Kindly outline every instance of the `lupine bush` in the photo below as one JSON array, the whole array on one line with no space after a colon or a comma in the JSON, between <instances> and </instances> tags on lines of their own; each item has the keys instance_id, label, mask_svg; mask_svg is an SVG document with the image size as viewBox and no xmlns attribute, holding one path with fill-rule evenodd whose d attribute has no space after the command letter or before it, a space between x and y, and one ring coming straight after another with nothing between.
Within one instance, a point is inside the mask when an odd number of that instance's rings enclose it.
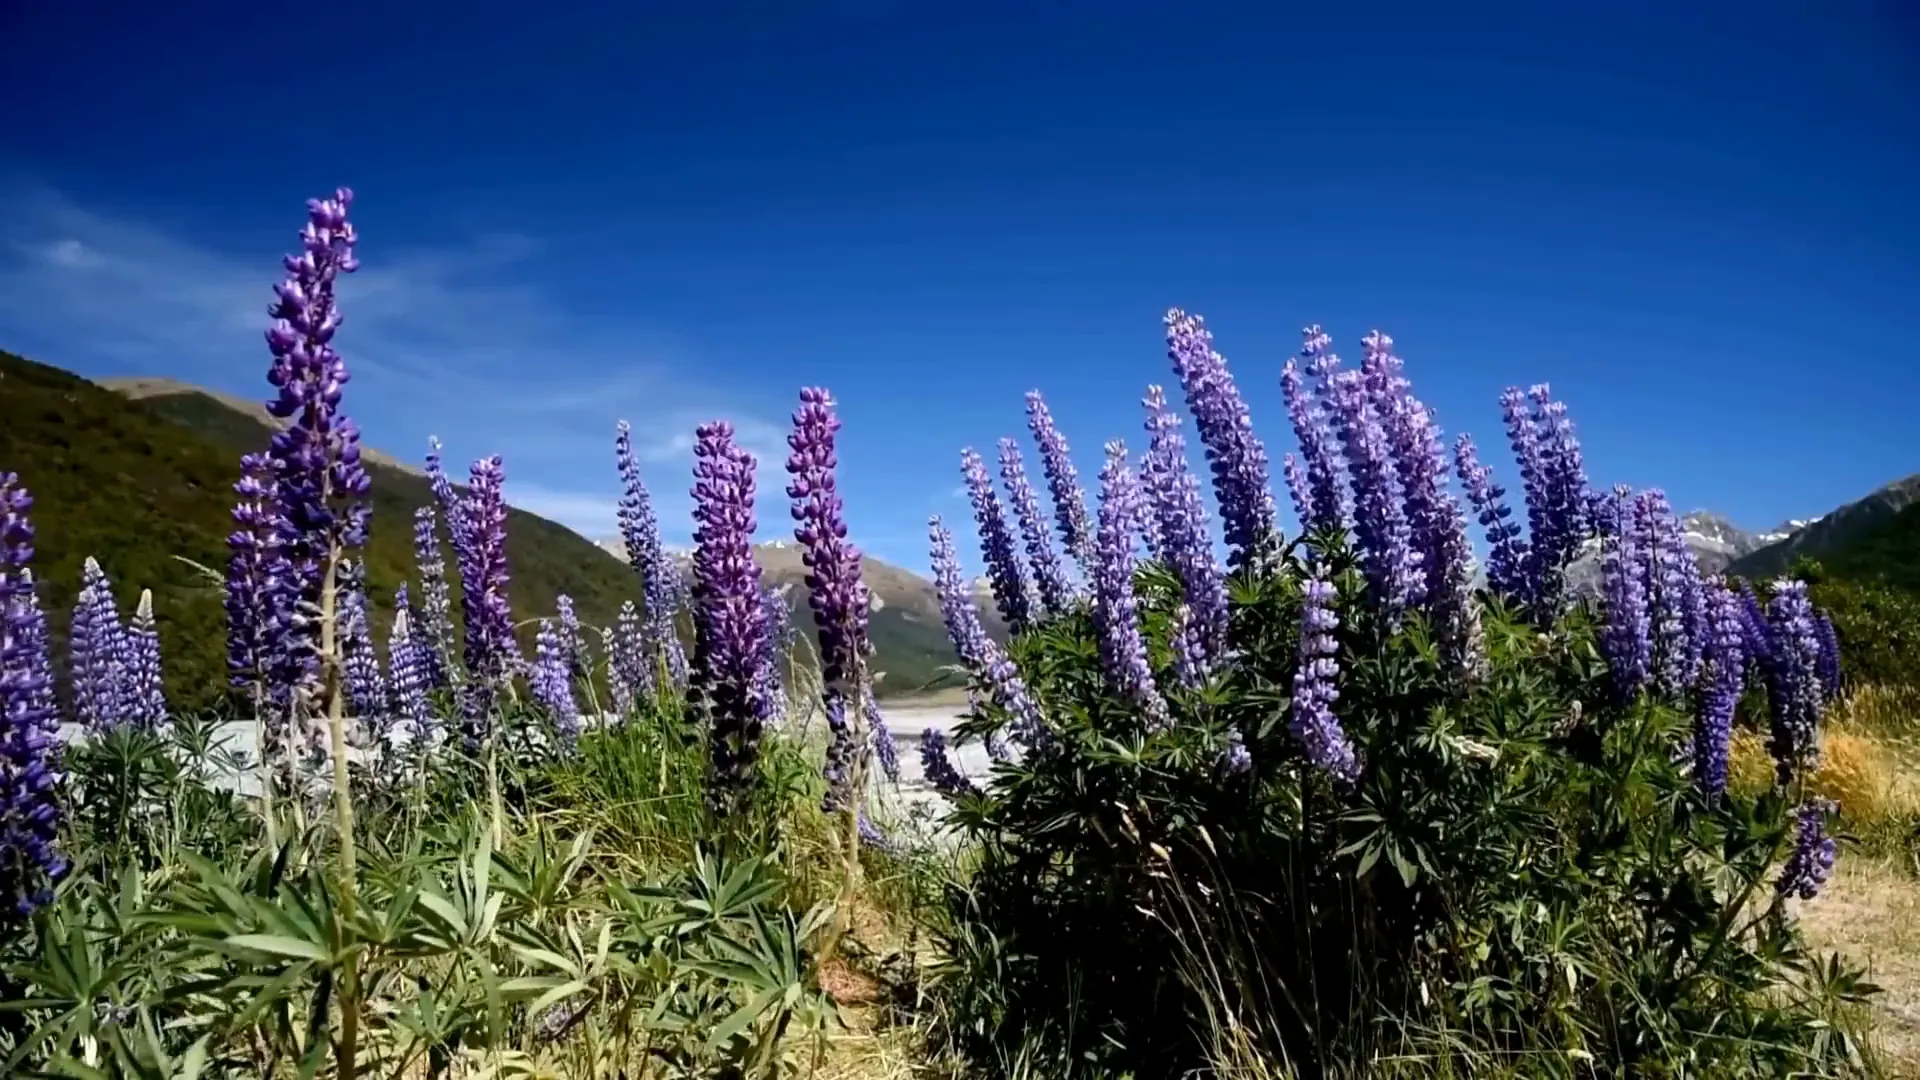
<instances>
[{"instance_id":1,"label":"lupine bush","mask_svg":"<svg viewBox=\"0 0 1920 1080\"><path fill-rule=\"evenodd\" d=\"M1791 906L1817 894L1835 859L1827 803L1802 797L1837 654L1798 582L1777 582L1763 607L1699 573L1660 492L1592 492L1567 410L1545 386L1508 390L1499 401L1524 491L1524 533L1472 439L1462 434L1448 463L1433 412L1415 397L1386 336L1369 335L1360 368L1345 368L1318 326L1280 375L1299 450L1282 461L1304 533L1282 541L1267 494L1264 451L1204 323L1177 309L1167 315L1167 349L1208 456L1228 560L1222 628L1205 646L1213 542L1185 540L1203 517L1177 480L1184 466L1161 392L1148 389L1149 432L1162 443L1138 481L1124 445L1109 443L1092 546L1091 599L1020 634L1007 661L979 644L971 598L949 587L948 625L978 691L966 735L1024 731L1025 752L979 786L954 772L938 737L923 744L927 773L947 794L979 865L949 888L949 1036L966 1058L1061 1075L1078 1070L1172 1077L1248 1068L1299 1076L1445 1072L1631 1076L1823 1074L1858 1064L1858 1046L1831 1026L1838 1008L1868 992L1853 971L1805 953ZM1726 784L1728 735L1747 683L1764 683L1778 776L1765 792L1737 795ZM1568 563L1595 544L1603 551L1603 595L1574 600L1565 586ZM943 584L960 582L951 540L936 521L931 556ZM1485 528L1487 575L1473 586L1467 513ZM987 541L988 565L1007 559L1002 541Z\"/></svg>"}]
</instances>

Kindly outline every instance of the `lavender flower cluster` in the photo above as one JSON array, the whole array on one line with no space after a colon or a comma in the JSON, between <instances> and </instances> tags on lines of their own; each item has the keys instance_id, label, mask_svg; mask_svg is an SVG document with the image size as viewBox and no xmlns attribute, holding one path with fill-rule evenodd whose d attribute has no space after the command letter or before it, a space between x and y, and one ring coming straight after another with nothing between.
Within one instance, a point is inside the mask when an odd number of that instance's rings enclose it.
<instances>
[{"instance_id":1,"label":"lavender flower cluster","mask_svg":"<svg viewBox=\"0 0 1920 1080\"><path fill-rule=\"evenodd\" d=\"M51 901L51 887L70 868L56 841L62 816L59 789L63 778L58 770L58 729L46 626L30 571L34 534L28 514L33 499L13 473L0 473L0 899L14 915L24 915Z\"/></svg>"}]
</instances>

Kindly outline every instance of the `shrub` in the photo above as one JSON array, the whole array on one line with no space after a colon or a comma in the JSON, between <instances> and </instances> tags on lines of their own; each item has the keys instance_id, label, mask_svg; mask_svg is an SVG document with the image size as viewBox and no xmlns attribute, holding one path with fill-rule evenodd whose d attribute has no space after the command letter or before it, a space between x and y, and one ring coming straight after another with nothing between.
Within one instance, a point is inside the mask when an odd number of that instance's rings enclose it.
<instances>
[{"instance_id":1,"label":"shrub","mask_svg":"<svg viewBox=\"0 0 1920 1080\"><path fill-rule=\"evenodd\" d=\"M964 1055L988 1068L1162 1078L1229 1070L1228 1057L1298 1076L1459 1071L1575 1076L1768 1075L1857 1065L1857 1046L1827 1019L1868 990L1850 970L1808 957L1795 929L1789 895L1812 895L1832 858L1821 801L1801 802L1816 720L1831 692L1804 590L1786 585L1752 626L1733 593L1699 578L1662 496L1589 493L1564 411L1541 387L1502 398L1527 492L1524 542L1466 439L1455 462L1490 538L1489 587L1469 595L1460 510L1436 482L1437 434L1376 334L1361 372L1343 372L1315 328L1302 355L1318 396L1290 364L1284 380L1305 460L1285 462L1305 536L1277 545L1261 450L1224 368L1195 319L1169 314L1169 347L1213 469L1232 565L1222 637L1197 646L1212 551L1180 547L1201 511L1151 389L1145 483L1133 487L1125 447L1110 443L1088 596L1019 637L1007 658L967 648L967 598L949 597L949 623L980 688L968 736L1027 728L1024 755L1000 764L985 788L957 788L951 819L976 846L977 867L948 890L948 1035ZM1768 684L1775 762L1758 788L1722 789L1733 701L1746 678ZM1562 571L1589 537L1603 543L1608 567L1604 602L1566 601ZM1155 559L1133 570L1131 550L1141 533ZM935 523L935 569L951 558Z\"/></svg>"}]
</instances>

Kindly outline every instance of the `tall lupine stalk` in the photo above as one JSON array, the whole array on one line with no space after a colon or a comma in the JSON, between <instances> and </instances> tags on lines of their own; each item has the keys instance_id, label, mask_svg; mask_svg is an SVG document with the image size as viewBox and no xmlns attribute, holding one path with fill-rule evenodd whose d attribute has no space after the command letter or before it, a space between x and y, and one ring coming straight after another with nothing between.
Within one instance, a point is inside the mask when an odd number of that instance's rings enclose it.
<instances>
[{"instance_id":1,"label":"tall lupine stalk","mask_svg":"<svg viewBox=\"0 0 1920 1080\"><path fill-rule=\"evenodd\" d=\"M558 594L555 599L556 613L556 630L570 680L578 681L590 677L585 640L573 599L565 594Z\"/></svg>"},{"instance_id":2,"label":"tall lupine stalk","mask_svg":"<svg viewBox=\"0 0 1920 1080\"><path fill-rule=\"evenodd\" d=\"M1424 594L1425 582L1420 552L1415 551L1398 473L1381 419L1370 400L1363 371L1337 371L1327 383L1325 396L1336 418L1355 497L1354 530L1366 575L1382 612L1393 622Z\"/></svg>"},{"instance_id":3,"label":"tall lupine stalk","mask_svg":"<svg viewBox=\"0 0 1920 1080\"><path fill-rule=\"evenodd\" d=\"M148 731L158 730L168 724L169 714L164 691L161 652L151 590L142 590L132 619L127 628L127 660L129 680L128 710L131 721Z\"/></svg>"},{"instance_id":4,"label":"tall lupine stalk","mask_svg":"<svg viewBox=\"0 0 1920 1080\"><path fill-rule=\"evenodd\" d=\"M343 918L353 919L357 877L347 759L347 739L336 601L340 562L365 542L369 508L361 500L370 481L361 463L357 427L338 407L349 371L330 343L342 321L334 299L336 276L356 270L354 229L346 217L353 193L343 187L330 199L310 199L300 252L282 261L289 277L278 285L266 339L275 361L267 377L279 391L268 411L287 425L273 435L268 452L278 473L277 497L288 569L295 584L295 656L300 672L292 704L297 716L306 711L314 694L324 703L332 757ZM359 1005L358 964L349 965L343 986L340 1075L350 1080L355 1072Z\"/></svg>"},{"instance_id":5,"label":"tall lupine stalk","mask_svg":"<svg viewBox=\"0 0 1920 1080\"><path fill-rule=\"evenodd\" d=\"M57 846L61 817L58 728L46 624L30 573L34 533L28 514L33 500L14 473L0 473L0 902L13 917L23 918L53 900L51 887L64 876L70 865Z\"/></svg>"},{"instance_id":6,"label":"tall lupine stalk","mask_svg":"<svg viewBox=\"0 0 1920 1080\"><path fill-rule=\"evenodd\" d=\"M650 496L641 477L633 448L630 426L623 419L616 428L616 465L624 487L616 514L630 565L641 575L645 613L647 663L653 670L645 681L647 693L664 688L658 685L663 676L671 685L680 686L686 675L686 660L678 634L676 614L680 598L680 573L662 544Z\"/></svg>"},{"instance_id":7,"label":"tall lupine stalk","mask_svg":"<svg viewBox=\"0 0 1920 1080\"><path fill-rule=\"evenodd\" d=\"M1643 577L1652 613L1655 680L1662 694L1671 699L1681 698L1698 680L1703 638L1699 566L1664 493L1655 488L1639 493L1634 500L1634 521L1648 547L1643 552Z\"/></svg>"},{"instance_id":8,"label":"tall lupine stalk","mask_svg":"<svg viewBox=\"0 0 1920 1080\"><path fill-rule=\"evenodd\" d=\"M269 847L279 846L274 789L295 790L312 754L308 729L295 724L289 708L293 697L294 664L289 643L293 610L283 595L289 587L282 551L283 524L278 501L278 469L271 457L259 454L243 456L232 515L236 528L228 537L229 555L224 601L227 629L229 679L234 687L245 691L255 719L255 738L259 756L262 817Z\"/></svg>"},{"instance_id":9,"label":"tall lupine stalk","mask_svg":"<svg viewBox=\"0 0 1920 1080\"><path fill-rule=\"evenodd\" d=\"M1817 727L1826 703L1819 676L1821 646L1806 583L1784 578L1775 583L1767 614L1772 656L1768 669L1768 698L1772 711L1769 747L1783 785L1811 770L1818 760Z\"/></svg>"},{"instance_id":10,"label":"tall lupine stalk","mask_svg":"<svg viewBox=\"0 0 1920 1080\"><path fill-rule=\"evenodd\" d=\"M1543 383L1525 391L1512 386L1501 394L1501 407L1525 488L1529 527L1528 545L1522 597L1537 625L1545 625L1558 617L1565 593L1565 570L1592 529L1587 481L1580 450L1564 405L1552 399L1549 388Z\"/></svg>"},{"instance_id":11,"label":"tall lupine stalk","mask_svg":"<svg viewBox=\"0 0 1920 1080\"><path fill-rule=\"evenodd\" d=\"M1487 584L1492 591L1515 603L1523 599L1527 550L1519 536L1521 527L1511 519L1512 511L1505 499L1505 489L1494 482L1492 468L1480 461L1476 446L1470 435L1462 433L1454 443L1455 469L1485 535L1489 550L1486 571Z\"/></svg>"},{"instance_id":12,"label":"tall lupine stalk","mask_svg":"<svg viewBox=\"0 0 1920 1080\"><path fill-rule=\"evenodd\" d=\"M773 705L768 722L778 724L785 722L789 704L788 663L793 635L791 612L783 588L764 589L763 601L766 611L767 632L758 673L764 692Z\"/></svg>"},{"instance_id":13,"label":"tall lupine stalk","mask_svg":"<svg viewBox=\"0 0 1920 1080\"><path fill-rule=\"evenodd\" d=\"M1057 426L1040 392L1034 389L1025 395L1028 425L1040 454L1044 473L1055 510L1055 520L1065 549L1081 566L1084 571L1090 573L1094 560L1093 529L1084 491L1071 458L1069 445Z\"/></svg>"},{"instance_id":14,"label":"tall lupine stalk","mask_svg":"<svg viewBox=\"0 0 1920 1080\"><path fill-rule=\"evenodd\" d=\"M655 693L656 669L648 660L640 613L632 601L625 601L619 609L607 643L610 669L610 681L615 687L616 700L625 700L619 711L624 715L640 700L651 700Z\"/></svg>"},{"instance_id":15,"label":"tall lupine stalk","mask_svg":"<svg viewBox=\"0 0 1920 1080\"><path fill-rule=\"evenodd\" d=\"M1830 877L1836 861L1837 842L1827 831L1827 819L1840 808L1830 799L1814 798L1807 801L1795 810L1794 843L1777 883L1779 896L1810 900L1814 898Z\"/></svg>"},{"instance_id":16,"label":"tall lupine stalk","mask_svg":"<svg viewBox=\"0 0 1920 1080\"><path fill-rule=\"evenodd\" d=\"M388 687L380 667L373 639L370 602L365 590L364 565L357 559L342 562L339 602L345 683L348 703L361 725L367 746L378 751L384 749L391 712Z\"/></svg>"},{"instance_id":17,"label":"tall lupine stalk","mask_svg":"<svg viewBox=\"0 0 1920 1080\"><path fill-rule=\"evenodd\" d=\"M1016 552L1014 543L990 476L979 454L971 447L962 452L962 474L973 510L989 583L1001 616L1013 633L1021 633L1033 625L1036 600Z\"/></svg>"},{"instance_id":18,"label":"tall lupine stalk","mask_svg":"<svg viewBox=\"0 0 1920 1080\"><path fill-rule=\"evenodd\" d=\"M558 748L569 753L576 747L581 727L581 721L573 690L573 664L570 647L563 629L553 620L542 620L537 633L534 663L529 674L529 689L534 702L546 712Z\"/></svg>"},{"instance_id":19,"label":"tall lupine stalk","mask_svg":"<svg viewBox=\"0 0 1920 1080\"><path fill-rule=\"evenodd\" d=\"M465 634L464 651L466 679L459 708L463 739L468 752L478 752L493 732L492 716L501 693L509 689L516 655L507 589L509 576L506 555L506 505L504 501L504 471L500 457L494 456L476 461L471 468L469 486L459 511L460 527L457 540Z\"/></svg>"},{"instance_id":20,"label":"tall lupine stalk","mask_svg":"<svg viewBox=\"0 0 1920 1080\"><path fill-rule=\"evenodd\" d=\"M1338 645L1334 635L1340 622L1333 608L1337 590L1322 572L1317 571L1303 582L1298 666L1293 679L1293 696L1289 729L1302 746L1307 760L1339 781L1350 783L1359 777L1359 765L1352 745L1331 708L1338 699Z\"/></svg>"},{"instance_id":21,"label":"tall lupine stalk","mask_svg":"<svg viewBox=\"0 0 1920 1080\"><path fill-rule=\"evenodd\" d=\"M413 627L404 585L396 598L396 612L388 638L388 662L394 708L397 718L405 724L414 747L416 759L423 762L436 733L437 723L428 704L429 676L429 647Z\"/></svg>"},{"instance_id":22,"label":"tall lupine stalk","mask_svg":"<svg viewBox=\"0 0 1920 1080\"><path fill-rule=\"evenodd\" d=\"M845 931L847 912L860 878L859 850L872 736L867 706L872 696L868 667L872 651L869 633L872 599L863 577L861 551L848 540L842 500L837 488L837 436L841 423L828 390L803 388L787 441L790 451L786 464L795 540L801 545L809 601L817 628L824 699L834 744L830 746L826 809L845 815L841 840L843 876L829 951Z\"/></svg>"},{"instance_id":23,"label":"tall lupine stalk","mask_svg":"<svg viewBox=\"0 0 1920 1080\"><path fill-rule=\"evenodd\" d=\"M115 604L110 583L98 562L89 555L83 564L82 583L72 617L69 645L73 705L76 717L89 731L98 734L117 729L127 720L130 690L125 631Z\"/></svg>"},{"instance_id":24,"label":"tall lupine stalk","mask_svg":"<svg viewBox=\"0 0 1920 1080\"><path fill-rule=\"evenodd\" d=\"M937 515L928 519L931 563L937 595L949 638L974 683L985 685L991 698L1011 720L1015 736L1031 749L1045 741L1047 731L1036 702L1014 664L984 630L971 591L963 575L952 533Z\"/></svg>"},{"instance_id":25,"label":"tall lupine stalk","mask_svg":"<svg viewBox=\"0 0 1920 1080\"><path fill-rule=\"evenodd\" d=\"M1599 638L1602 653L1607 660L1615 696L1623 703L1632 701L1647 685L1652 675L1654 654L1652 613L1647 581L1648 547L1658 539L1645 527L1636 509L1638 504L1629 497L1619 495L1621 524L1604 542L1602 568L1602 590L1605 619Z\"/></svg>"},{"instance_id":26,"label":"tall lupine stalk","mask_svg":"<svg viewBox=\"0 0 1920 1080\"><path fill-rule=\"evenodd\" d=\"M427 504L416 509L414 520L414 553L421 584L421 604L418 621L410 623L411 631L420 639L426 650L420 658L425 667L423 673L430 689L450 689L457 685L459 670L454 661L453 630L450 594L447 582L444 554L439 540L434 507ZM437 449L430 459L436 463L435 472L444 484L445 475L437 470ZM452 497L449 485L447 498Z\"/></svg>"},{"instance_id":27,"label":"tall lupine stalk","mask_svg":"<svg viewBox=\"0 0 1920 1080\"><path fill-rule=\"evenodd\" d=\"M1179 381L1209 462L1231 564L1237 568L1259 562L1278 551L1280 536L1269 478L1269 464L1266 449L1253 430L1250 415L1224 357L1212 349L1212 338L1202 319L1174 307L1164 317L1168 355Z\"/></svg>"},{"instance_id":28,"label":"tall lupine stalk","mask_svg":"<svg viewBox=\"0 0 1920 1080\"><path fill-rule=\"evenodd\" d=\"M710 737L711 781L710 806L718 818L742 809L751 786L764 728L772 708L757 677L767 629L760 568L752 556L756 458L736 444L732 424L712 421L696 429L694 502L694 598L695 650L691 691L695 707L704 714Z\"/></svg>"},{"instance_id":29,"label":"tall lupine stalk","mask_svg":"<svg viewBox=\"0 0 1920 1080\"><path fill-rule=\"evenodd\" d=\"M1130 466L1126 445L1117 440L1106 443L1106 463L1102 470L1094 581L1094 618L1103 672L1120 698L1139 711L1149 729L1161 728L1171 719L1154 680L1138 610L1138 600L1134 589L1135 561L1134 540L1143 506L1137 480Z\"/></svg>"},{"instance_id":30,"label":"tall lupine stalk","mask_svg":"<svg viewBox=\"0 0 1920 1080\"><path fill-rule=\"evenodd\" d=\"M1738 596L1720 584L1705 586L1706 634L1706 685L1697 702L1694 735L1693 775L1698 788L1711 799L1725 793L1728 780L1731 732L1739 699L1744 691L1747 657Z\"/></svg>"},{"instance_id":31,"label":"tall lupine stalk","mask_svg":"<svg viewBox=\"0 0 1920 1080\"><path fill-rule=\"evenodd\" d=\"M1182 678L1190 685L1198 685L1226 658L1229 613L1225 587L1208 528L1207 512L1196 480L1189 468L1178 415L1168 409L1163 388L1152 384L1143 399L1149 443L1142 475L1149 515L1158 521L1162 558L1180 579L1184 600L1180 607L1182 623L1175 642Z\"/></svg>"},{"instance_id":32,"label":"tall lupine stalk","mask_svg":"<svg viewBox=\"0 0 1920 1080\"><path fill-rule=\"evenodd\" d=\"M1819 678L1824 695L1830 700L1838 698L1843 688L1843 678L1840 645L1836 628L1830 616L1824 612L1818 612L1815 617L1816 631L1820 645L1820 653L1817 666Z\"/></svg>"},{"instance_id":33,"label":"tall lupine stalk","mask_svg":"<svg viewBox=\"0 0 1920 1080\"><path fill-rule=\"evenodd\" d=\"M1462 508L1447 486L1448 466L1440 432L1432 410L1411 392L1411 385L1403 374L1403 361L1392 352L1392 339L1376 330L1363 338L1363 369L1368 392L1383 423L1405 496L1407 516L1415 550L1420 554L1425 605L1440 641L1447 670L1466 683L1484 674L1486 659L1477 605L1472 594L1472 551Z\"/></svg>"},{"instance_id":34,"label":"tall lupine stalk","mask_svg":"<svg viewBox=\"0 0 1920 1080\"><path fill-rule=\"evenodd\" d=\"M1040 509L1037 496L1029 480L1018 444L1012 438L1002 438L999 443L1000 476L1020 527L1028 559L1032 567L1041 605L1048 615L1057 615L1067 611L1074 601L1073 590L1060 557L1053 549Z\"/></svg>"},{"instance_id":35,"label":"tall lupine stalk","mask_svg":"<svg viewBox=\"0 0 1920 1080\"><path fill-rule=\"evenodd\" d=\"M1345 467L1331 421L1316 392L1308 387L1302 375L1310 376L1323 388L1339 370L1339 358L1330 350L1331 339L1318 324L1303 329L1303 345L1299 357L1284 365L1281 382L1291 424L1300 447L1301 462L1289 476L1289 485L1304 531L1331 533L1346 529L1352 517L1344 482Z\"/></svg>"}]
</instances>

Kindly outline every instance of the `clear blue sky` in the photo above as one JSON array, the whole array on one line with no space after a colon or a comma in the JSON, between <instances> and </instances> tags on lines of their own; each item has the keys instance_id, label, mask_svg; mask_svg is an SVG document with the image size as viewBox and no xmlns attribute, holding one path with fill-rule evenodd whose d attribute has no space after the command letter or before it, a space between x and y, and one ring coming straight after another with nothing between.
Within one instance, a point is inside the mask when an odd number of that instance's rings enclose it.
<instances>
[{"instance_id":1,"label":"clear blue sky","mask_svg":"<svg viewBox=\"0 0 1920 1080\"><path fill-rule=\"evenodd\" d=\"M1043 387L1090 476L1105 437L1139 438L1142 388L1171 381L1158 319L1173 304L1208 317L1276 458L1292 444L1276 381L1304 323L1323 322L1349 357L1370 327L1390 332L1445 426L1500 443L1496 395L1508 383L1548 381L1571 403L1596 481L1666 486L1680 507L1714 507L1753 528L1824 510L1920 467L1920 15L1892 2L1404 5L1448 15L1317 15L1287 4L773 2L754 4L410 3L95 5L0 2L0 284L0 345L89 375L162 374L264 397L264 307L309 195L353 185L365 267L345 294L350 407L374 445L416 460L436 432L456 460L503 452L514 498L600 536L611 532L613 422L634 421L673 536L684 540L689 432L702 418L730 416L762 451L775 452L799 385L829 385L844 404L843 472L854 532L876 554L924 567L923 519L938 510L962 521L957 451L1023 431L1022 392ZM787 528L776 460L763 473L762 535Z\"/></svg>"}]
</instances>

